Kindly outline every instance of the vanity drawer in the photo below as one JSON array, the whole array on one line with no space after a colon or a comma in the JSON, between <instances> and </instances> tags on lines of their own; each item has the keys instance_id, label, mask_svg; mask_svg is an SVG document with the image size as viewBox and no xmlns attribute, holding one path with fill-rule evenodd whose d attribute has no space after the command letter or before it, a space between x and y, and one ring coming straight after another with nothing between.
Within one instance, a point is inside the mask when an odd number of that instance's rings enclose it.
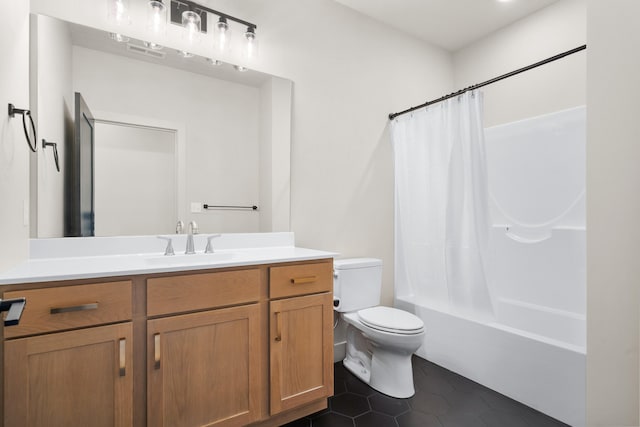
<instances>
[{"instance_id":1,"label":"vanity drawer","mask_svg":"<svg viewBox=\"0 0 640 427\"><path fill-rule=\"evenodd\" d=\"M329 291L333 290L333 271L332 262L324 262L322 263L313 263L275 267L270 267L270 298L276 298L317 293Z\"/></svg>"},{"instance_id":2,"label":"vanity drawer","mask_svg":"<svg viewBox=\"0 0 640 427\"><path fill-rule=\"evenodd\" d=\"M3 298L8 298L26 297L26 303L22 316L18 325L4 328L4 337L9 338L111 323L132 319L132 290L130 281L102 283L72 286L64 286L21 291L5 292Z\"/></svg>"},{"instance_id":3,"label":"vanity drawer","mask_svg":"<svg viewBox=\"0 0 640 427\"><path fill-rule=\"evenodd\" d=\"M174 276L148 279L147 284L147 315L152 316L191 311L256 302L260 299L260 289L261 277L259 268L243 270Z\"/></svg>"}]
</instances>

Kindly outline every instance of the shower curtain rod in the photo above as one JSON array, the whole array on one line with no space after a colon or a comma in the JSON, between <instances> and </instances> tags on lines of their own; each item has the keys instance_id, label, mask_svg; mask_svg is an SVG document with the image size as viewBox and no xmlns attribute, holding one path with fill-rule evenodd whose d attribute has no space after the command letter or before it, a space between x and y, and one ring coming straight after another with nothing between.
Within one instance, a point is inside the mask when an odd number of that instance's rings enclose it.
<instances>
[{"instance_id":1,"label":"shower curtain rod","mask_svg":"<svg viewBox=\"0 0 640 427\"><path fill-rule=\"evenodd\" d=\"M530 65L502 75L481 83L476 84L428 102L410 108L397 113L390 113L388 116L390 121L396 117L419 109L430 105L438 103L462 94L468 91L474 90L513 76L557 60L586 49L588 45L583 45L578 47L543 60Z\"/></svg>"}]
</instances>

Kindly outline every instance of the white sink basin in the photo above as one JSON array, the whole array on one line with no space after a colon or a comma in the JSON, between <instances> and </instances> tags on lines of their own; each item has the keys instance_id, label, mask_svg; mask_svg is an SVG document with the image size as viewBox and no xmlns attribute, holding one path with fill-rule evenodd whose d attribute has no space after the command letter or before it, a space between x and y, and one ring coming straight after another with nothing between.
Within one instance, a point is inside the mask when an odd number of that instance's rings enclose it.
<instances>
[{"instance_id":1,"label":"white sink basin","mask_svg":"<svg viewBox=\"0 0 640 427\"><path fill-rule=\"evenodd\" d=\"M145 262L157 266L168 265L166 266L185 265L201 265L214 264L219 262L231 260L235 257L235 254L228 252L216 252L212 253L201 253L186 255L188 254L178 254L171 256L162 255L145 258Z\"/></svg>"}]
</instances>

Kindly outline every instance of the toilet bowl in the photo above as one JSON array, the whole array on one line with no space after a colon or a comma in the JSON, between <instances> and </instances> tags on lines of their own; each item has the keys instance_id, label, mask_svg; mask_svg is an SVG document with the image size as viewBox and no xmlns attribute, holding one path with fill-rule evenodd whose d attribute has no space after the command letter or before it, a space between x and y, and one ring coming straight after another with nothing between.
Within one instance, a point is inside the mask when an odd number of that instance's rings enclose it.
<instances>
[{"instance_id":1,"label":"toilet bowl","mask_svg":"<svg viewBox=\"0 0 640 427\"><path fill-rule=\"evenodd\" d=\"M335 308L347 324L346 353L343 363L345 367L364 382L381 393L398 398L409 398L415 393L412 373L411 356L422 345L425 333L423 321L413 314L391 307L378 306L380 295L382 262L376 259L366 258L334 260L334 297L336 301Z\"/></svg>"}]
</instances>

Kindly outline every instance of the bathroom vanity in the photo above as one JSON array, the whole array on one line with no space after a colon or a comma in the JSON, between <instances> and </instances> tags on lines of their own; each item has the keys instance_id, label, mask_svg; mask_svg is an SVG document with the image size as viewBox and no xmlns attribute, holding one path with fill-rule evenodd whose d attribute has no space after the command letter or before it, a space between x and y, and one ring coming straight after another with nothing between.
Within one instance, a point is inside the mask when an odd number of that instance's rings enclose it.
<instances>
[{"instance_id":1,"label":"bathroom vanity","mask_svg":"<svg viewBox=\"0 0 640 427\"><path fill-rule=\"evenodd\" d=\"M2 328L4 426L54 425L157 426L278 426L325 408L333 390L333 264L332 253L297 248L264 246L259 248L219 251L208 261L198 253L193 264L186 254L165 258L137 254L29 260L28 264L0 277L2 298L25 297L26 305L19 324Z\"/></svg>"}]
</instances>

